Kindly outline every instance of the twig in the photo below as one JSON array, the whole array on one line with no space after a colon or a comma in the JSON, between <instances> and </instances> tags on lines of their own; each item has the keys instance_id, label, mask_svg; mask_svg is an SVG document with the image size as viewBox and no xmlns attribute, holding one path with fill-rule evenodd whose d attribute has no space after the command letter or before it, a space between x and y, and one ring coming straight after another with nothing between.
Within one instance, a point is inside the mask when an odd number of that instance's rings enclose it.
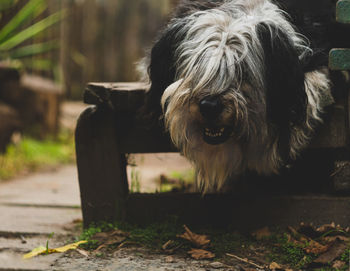
<instances>
[{"instance_id":1,"label":"twig","mask_svg":"<svg viewBox=\"0 0 350 271\"><path fill-rule=\"evenodd\" d=\"M248 260L249 259L244 259L232 254L226 253L226 255L234 258L238 260L251 265L256 267L260 269L264 269L264 267L257 264L253 262Z\"/></svg>"}]
</instances>

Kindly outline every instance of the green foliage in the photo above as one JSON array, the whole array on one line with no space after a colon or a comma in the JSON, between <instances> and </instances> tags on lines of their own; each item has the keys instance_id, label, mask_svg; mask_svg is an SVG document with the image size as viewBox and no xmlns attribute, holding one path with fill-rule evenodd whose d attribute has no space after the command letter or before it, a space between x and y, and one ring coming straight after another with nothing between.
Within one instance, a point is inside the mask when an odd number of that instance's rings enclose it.
<instances>
[{"instance_id":1,"label":"green foliage","mask_svg":"<svg viewBox=\"0 0 350 271\"><path fill-rule=\"evenodd\" d=\"M53 231L48 237L47 241L46 242L46 254L49 254L49 240L53 237L54 233Z\"/></svg>"},{"instance_id":2,"label":"green foliage","mask_svg":"<svg viewBox=\"0 0 350 271\"><path fill-rule=\"evenodd\" d=\"M131 177L130 192L133 193L140 193L141 191L140 174L140 172L134 167L132 167L131 173Z\"/></svg>"},{"instance_id":3,"label":"green foliage","mask_svg":"<svg viewBox=\"0 0 350 271\"><path fill-rule=\"evenodd\" d=\"M346 249L344 253L341 255L340 260L346 262L346 263L350 262L350 248L349 248L347 249Z\"/></svg>"},{"instance_id":4,"label":"green foliage","mask_svg":"<svg viewBox=\"0 0 350 271\"><path fill-rule=\"evenodd\" d=\"M37 169L49 166L54 166L65 163L69 163L74 161L74 144L72 135L61 133L56 140L48 139L41 141L34 139L25 137L18 144L10 144L4 154L0 154L0 180L10 179L19 174L25 172L38 170Z\"/></svg>"},{"instance_id":5,"label":"green foliage","mask_svg":"<svg viewBox=\"0 0 350 271\"><path fill-rule=\"evenodd\" d=\"M16 4L17 1L11 0L1 0L0 5L0 12L7 9L11 7L15 4ZM1 15L0 17L1 19Z\"/></svg>"},{"instance_id":6,"label":"green foliage","mask_svg":"<svg viewBox=\"0 0 350 271\"><path fill-rule=\"evenodd\" d=\"M87 240L88 243L81 245L87 249L96 249L98 245L96 240L93 240L93 236L97 233L111 231L109 230L118 229L127 232L130 234L127 240L128 241L139 244L146 247L154 249L160 249L163 244L170 240L175 240L175 245L181 241L177 239L176 235L183 233L183 227L177 222L177 217L171 217L166 221L152 224L145 227L140 227L126 223L121 223L117 222L112 224L113 223L102 222L95 224L91 224L89 228L85 229L79 238L79 240Z\"/></svg>"},{"instance_id":7,"label":"green foliage","mask_svg":"<svg viewBox=\"0 0 350 271\"><path fill-rule=\"evenodd\" d=\"M184 182L185 183L193 183L195 179L195 171L192 169L188 169L190 170L180 171L174 171L170 173L170 178L178 179Z\"/></svg>"},{"instance_id":8,"label":"green foliage","mask_svg":"<svg viewBox=\"0 0 350 271\"><path fill-rule=\"evenodd\" d=\"M58 48L59 44L58 40L54 40L43 42L39 42L28 45L23 43L36 37L61 20L65 14L64 10L59 11L44 18L36 21L28 26L28 24L39 17L47 8L47 0L30 0L0 29L0 60L8 60L21 59L21 63L24 68L30 68L40 70L49 70L53 68L54 64L44 59L25 61L26 58L42 54L51 50ZM17 4L15 0L6 0L0 7L1 14ZM42 61L39 63L34 63L37 61ZM29 62L34 62L30 65L29 67Z\"/></svg>"},{"instance_id":9,"label":"green foliage","mask_svg":"<svg viewBox=\"0 0 350 271\"><path fill-rule=\"evenodd\" d=\"M212 250L216 255L217 257L221 257L225 255L225 253L239 252L239 254L253 243L253 240L249 237L243 235L236 232L214 231L213 231L208 233L208 234L211 238Z\"/></svg>"},{"instance_id":10,"label":"green foliage","mask_svg":"<svg viewBox=\"0 0 350 271\"><path fill-rule=\"evenodd\" d=\"M163 193L172 191L176 189L182 190L183 189L187 186L194 183L195 179L195 173L193 169L188 169L190 170L178 171L174 171L169 174L169 177L165 178L164 181L160 180L159 192ZM175 183L168 183L166 182L167 178L170 179L176 180L179 182Z\"/></svg>"},{"instance_id":11,"label":"green foliage","mask_svg":"<svg viewBox=\"0 0 350 271\"><path fill-rule=\"evenodd\" d=\"M157 249L161 249L163 244L170 240L179 241L176 237L177 234L181 234L183 231L183 227L177 222L176 218L172 218L164 222L154 223L146 227L139 227L127 225L120 225L119 227L128 231L130 234L129 240L133 242L138 243L147 247Z\"/></svg>"},{"instance_id":12,"label":"green foliage","mask_svg":"<svg viewBox=\"0 0 350 271\"><path fill-rule=\"evenodd\" d=\"M279 233L274 234L266 241L266 245L272 247L272 251L267 256L268 261L275 261L280 263L287 264L295 268L299 269L310 263L315 257L315 255L310 255L305 253L303 249L306 245L296 244L288 241L288 237L286 233L282 233L278 232Z\"/></svg>"}]
</instances>

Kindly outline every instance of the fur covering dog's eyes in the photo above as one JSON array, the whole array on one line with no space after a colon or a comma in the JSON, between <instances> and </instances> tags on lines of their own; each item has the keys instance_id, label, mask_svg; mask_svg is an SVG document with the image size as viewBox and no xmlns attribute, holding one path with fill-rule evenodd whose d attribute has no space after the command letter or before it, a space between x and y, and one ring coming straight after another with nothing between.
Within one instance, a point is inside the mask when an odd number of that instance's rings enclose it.
<instances>
[{"instance_id":1,"label":"fur covering dog's eyes","mask_svg":"<svg viewBox=\"0 0 350 271\"><path fill-rule=\"evenodd\" d=\"M148 108L163 119L165 128L169 133L173 142L186 157L194 164L199 186L204 192L221 188L227 179L237 178L247 171L255 171L259 174L274 174L287 164L296 159L301 151L307 146L317 125L321 124L324 107L332 103L329 78L320 65L311 70L304 67L314 55L308 40L300 34L290 21L289 16L275 4L268 0L221 0L216 1L186 1L179 8L154 45L147 66L151 86L147 94ZM326 96L328 102L324 102Z\"/></svg>"}]
</instances>

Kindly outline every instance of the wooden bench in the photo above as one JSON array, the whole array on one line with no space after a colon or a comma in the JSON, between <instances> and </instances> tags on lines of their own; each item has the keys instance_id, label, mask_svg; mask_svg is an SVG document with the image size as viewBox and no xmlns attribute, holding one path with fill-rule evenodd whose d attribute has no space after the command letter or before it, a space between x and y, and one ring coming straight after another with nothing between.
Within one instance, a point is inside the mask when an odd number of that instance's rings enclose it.
<instances>
[{"instance_id":1,"label":"wooden bench","mask_svg":"<svg viewBox=\"0 0 350 271\"><path fill-rule=\"evenodd\" d=\"M127 162L126 156L131 153L177 152L176 148L172 144L168 136L161 127L152 125L139 116L138 110L144 103L146 86L139 83L89 83L84 94L84 102L93 106L86 109L81 115L78 121L76 131L76 146L77 160L84 226L88 226L91 222L125 220L138 223L147 223L163 218L168 215L176 215L188 223L207 224L214 220L218 224L234 223L237 228L246 228L277 224L282 225L291 225L297 221L320 223L328 223L333 221L337 223L350 225L350 217L344 215L345 210L350 210L350 199L346 197L315 195L314 196L267 194L252 191L247 195L208 195L176 193L142 194L130 194L128 190L128 183L126 170ZM347 154L349 145L349 100L348 90L344 90L342 97L333 108L328 118L311 144L310 149L327 149L340 151ZM341 61L337 60L331 65L333 69L343 68ZM330 59L334 60L333 54L337 55L339 51L332 51ZM323 210L321 215L319 209Z\"/></svg>"}]
</instances>

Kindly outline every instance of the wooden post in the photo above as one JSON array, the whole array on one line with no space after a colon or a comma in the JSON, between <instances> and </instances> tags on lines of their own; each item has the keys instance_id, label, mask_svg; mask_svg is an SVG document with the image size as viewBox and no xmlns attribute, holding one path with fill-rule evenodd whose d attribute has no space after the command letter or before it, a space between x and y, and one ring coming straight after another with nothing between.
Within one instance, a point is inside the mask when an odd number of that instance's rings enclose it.
<instances>
[{"instance_id":1,"label":"wooden post","mask_svg":"<svg viewBox=\"0 0 350 271\"><path fill-rule=\"evenodd\" d=\"M84 223L84 227L88 227L91 222L123 220L125 217L125 212L126 198L128 194L128 187L126 171L126 160L124 154L120 153L119 148L115 112L110 108L102 105L97 107L89 107L80 115L77 125L75 137L76 137L76 148L78 172Z\"/></svg>"}]
</instances>

